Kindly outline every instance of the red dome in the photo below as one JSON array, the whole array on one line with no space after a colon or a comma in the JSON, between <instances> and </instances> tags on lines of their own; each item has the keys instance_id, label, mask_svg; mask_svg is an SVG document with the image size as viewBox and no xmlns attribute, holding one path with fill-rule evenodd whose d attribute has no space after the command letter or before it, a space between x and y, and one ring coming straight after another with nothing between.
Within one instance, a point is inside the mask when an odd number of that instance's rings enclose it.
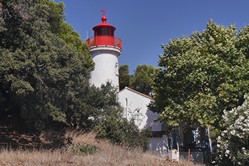
<instances>
[{"instance_id":1,"label":"red dome","mask_svg":"<svg viewBox=\"0 0 249 166\"><path fill-rule=\"evenodd\" d=\"M115 27L107 23L107 18L106 16L102 16L101 21L102 19L102 23L98 24L97 26L93 27L94 35L94 37L92 38L87 39L87 41L86 41L89 47L100 46L112 46L117 47L120 49L122 49L122 43L121 39L117 38L114 36L114 32L116 29Z\"/></svg>"},{"instance_id":2,"label":"red dome","mask_svg":"<svg viewBox=\"0 0 249 166\"><path fill-rule=\"evenodd\" d=\"M107 17L106 16L102 16L101 21L102 19L102 23L101 23L94 27L93 28L94 32L97 28L108 27L109 27L115 31L117 29L115 27L110 24L107 23Z\"/></svg>"}]
</instances>

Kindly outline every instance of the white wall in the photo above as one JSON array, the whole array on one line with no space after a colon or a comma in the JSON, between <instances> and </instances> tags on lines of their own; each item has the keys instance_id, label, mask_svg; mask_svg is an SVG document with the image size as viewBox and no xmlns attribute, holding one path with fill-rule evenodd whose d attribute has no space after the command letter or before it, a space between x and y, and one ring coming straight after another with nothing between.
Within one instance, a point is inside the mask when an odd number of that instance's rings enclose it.
<instances>
[{"instance_id":1,"label":"white wall","mask_svg":"<svg viewBox=\"0 0 249 166\"><path fill-rule=\"evenodd\" d=\"M95 87L99 87L103 84L106 84L107 81L111 82L113 86L118 88L119 87L118 70L118 57L120 54L121 53L119 49L112 47L106 46L102 46L104 47L94 47L90 49L90 52L92 56L93 60L95 64L95 68L94 69L91 73L90 84L97 86Z\"/></svg>"},{"instance_id":2,"label":"white wall","mask_svg":"<svg viewBox=\"0 0 249 166\"><path fill-rule=\"evenodd\" d=\"M140 129L147 128L151 127L152 131L161 131L161 123L157 122L155 122L153 121L159 117L160 116L156 113L154 113L147 108L148 104L153 100L151 98L144 96L146 95L142 95L138 92L137 94L134 90L130 90L130 88L125 88L118 93L118 99L121 105L124 109L124 113L123 114L124 118L127 118L128 120L135 119L135 123L138 127Z\"/></svg>"}]
</instances>

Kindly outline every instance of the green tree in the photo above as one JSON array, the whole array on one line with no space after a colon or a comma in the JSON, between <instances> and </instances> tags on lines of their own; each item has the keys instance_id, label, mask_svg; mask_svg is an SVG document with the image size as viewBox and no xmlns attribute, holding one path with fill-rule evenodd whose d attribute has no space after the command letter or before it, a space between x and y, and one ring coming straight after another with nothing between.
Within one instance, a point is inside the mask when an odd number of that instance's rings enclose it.
<instances>
[{"instance_id":1,"label":"green tree","mask_svg":"<svg viewBox=\"0 0 249 166\"><path fill-rule=\"evenodd\" d=\"M57 34L51 30L53 25L49 22L50 18L49 11L51 10L49 5L50 1L23 0L9 1L6 0L2 2L3 7L8 13L8 17L1 18L0 44L0 97L1 113L10 114L16 113L25 119L27 123L32 124L40 128L48 121L57 121L73 125L77 124L67 116L73 111L80 110L86 112L90 112L88 103L85 102L87 94L89 90L89 84L88 82L92 68L92 64L88 60L89 53L88 49L77 49L70 46ZM77 120L82 120L78 118Z\"/></svg>"},{"instance_id":2,"label":"green tree","mask_svg":"<svg viewBox=\"0 0 249 166\"><path fill-rule=\"evenodd\" d=\"M132 78L132 83L131 87L140 92L149 95L152 91L152 85L157 69L150 65L146 65L144 64L137 66L137 67L134 74Z\"/></svg>"},{"instance_id":3,"label":"green tree","mask_svg":"<svg viewBox=\"0 0 249 166\"><path fill-rule=\"evenodd\" d=\"M234 25L227 27L217 25L211 20L207 25L207 29L201 33L196 32L189 37L184 37L180 39L171 40L167 45L163 45L164 54L160 56L159 66L161 67L157 75L153 85L154 99L150 106L153 111L161 113L161 120L165 121L172 126L177 126L180 124L185 124L189 125L197 122L203 126L209 127L214 126L217 130L222 130L224 122L222 120L223 110L228 110L242 104L244 95L249 91L249 68L248 53L249 34L248 27L237 32Z\"/></svg>"},{"instance_id":4,"label":"green tree","mask_svg":"<svg viewBox=\"0 0 249 166\"><path fill-rule=\"evenodd\" d=\"M54 1L42 0L41 3L46 5L48 6L47 11L49 14L47 18L47 20L50 25L50 30L60 38L69 46L75 51L80 52L78 53L84 54L85 57L87 61L88 62L84 65L88 65L86 67L90 68L94 66L93 63L91 56L88 49L89 49L86 43L82 41L79 34L66 22L64 21L65 17L65 16L64 12L65 8L64 4L62 2L56 3Z\"/></svg>"},{"instance_id":5,"label":"green tree","mask_svg":"<svg viewBox=\"0 0 249 166\"><path fill-rule=\"evenodd\" d=\"M69 111L67 111L67 121L71 123L75 128L82 128L86 130L90 130L94 128L95 126L99 124L99 119L106 119L107 117L115 115L115 116L118 120L122 116L119 116L122 111L122 109L118 101L116 96L116 92L115 88L112 87L110 83L105 84L107 85L102 85L101 88L96 88L95 86L91 87L87 87L84 91L79 91L83 97L74 100L78 100L76 104L74 104L74 108Z\"/></svg>"},{"instance_id":6,"label":"green tree","mask_svg":"<svg viewBox=\"0 0 249 166\"><path fill-rule=\"evenodd\" d=\"M131 87L131 75L129 73L129 66L127 65L121 65L119 68L119 89L121 90L125 88L126 87Z\"/></svg>"},{"instance_id":7,"label":"green tree","mask_svg":"<svg viewBox=\"0 0 249 166\"><path fill-rule=\"evenodd\" d=\"M146 65L144 64L136 67L136 69L133 75L130 75L129 72L129 66L127 65L121 65L119 68L119 78L120 90L121 90L126 87L129 87L134 89L142 93L149 95L152 91L152 85L154 77L156 73L157 69L150 65Z\"/></svg>"}]
</instances>

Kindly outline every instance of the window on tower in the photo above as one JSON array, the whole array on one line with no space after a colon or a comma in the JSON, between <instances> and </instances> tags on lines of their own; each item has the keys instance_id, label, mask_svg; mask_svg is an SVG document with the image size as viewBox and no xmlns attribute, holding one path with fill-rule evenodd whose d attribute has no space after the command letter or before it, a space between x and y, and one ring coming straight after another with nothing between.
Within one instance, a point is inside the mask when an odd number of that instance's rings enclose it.
<instances>
[{"instance_id":1,"label":"window on tower","mask_svg":"<svg viewBox=\"0 0 249 166\"><path fill-rule=\"evenodd\" d=\"M110 28L105 27L105 28L102 29L102 35L107 36L111 35L110 34Z\"/></svg>"},{"instance_id":2,"label":"window on tower","mask_svg":"<svg viewBox=\"0 0 249 166\"><path fill-rule=\"evenodd\" d=\"M118 65L117 61L115 64L115 73L118 77L119 76Z\"/></svg>"},{"instance_id":3,"label":"window on tower","mask_svg":"<svg viewBox=\"0 0 249 166\"><path fill-rule=\"evenodd\" d=\"M102 27L97 29L96 29L95 33L97 33L94 35L103 36L114 36L114 31L109 27Z\"/></svg>"}]
</instances>

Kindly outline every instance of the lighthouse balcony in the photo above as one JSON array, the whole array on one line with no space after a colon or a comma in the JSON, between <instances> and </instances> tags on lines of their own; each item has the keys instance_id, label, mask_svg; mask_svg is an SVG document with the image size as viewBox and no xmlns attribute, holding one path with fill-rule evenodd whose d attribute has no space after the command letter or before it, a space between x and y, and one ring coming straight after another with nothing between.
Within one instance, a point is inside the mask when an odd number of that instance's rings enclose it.
<instances>
[{"instance_id":1,"label":"lighthouse balcony","mask_svg":"<svg viewBox=\"0 0 249 166\"><path fill-rule=\"evenodd\" d=\"M119 38L117 38L113 36L95 36L97 37L92 37L86 40L87 45L91 48L92 47L105 46L109 46L118 48L118 49L122 50L122 40Z\"/></svg>"}]
</instances>

